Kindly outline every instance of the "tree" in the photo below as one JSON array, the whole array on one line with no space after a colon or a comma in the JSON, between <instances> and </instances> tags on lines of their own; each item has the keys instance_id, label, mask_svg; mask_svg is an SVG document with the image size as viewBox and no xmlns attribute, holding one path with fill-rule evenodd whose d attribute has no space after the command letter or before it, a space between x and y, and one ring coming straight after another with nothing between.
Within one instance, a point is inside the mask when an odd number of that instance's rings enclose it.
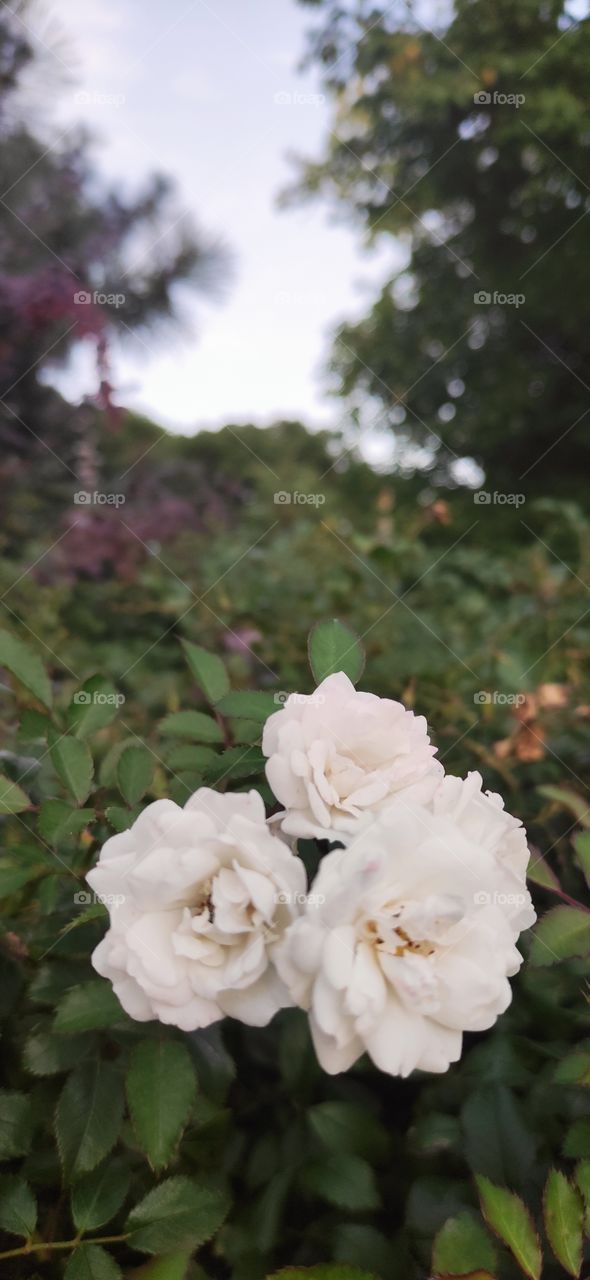
<instances>
[{"instance_id":1,"label":"tree","mask_svg":"<svg viewBox=\"0 0 590 1280\"><path fill-rule=\"evenodd\" d=\"M313 0L326 19L314 42L311 56L320 64L334 105L333 131L321 161L304 164L297 194L326 194L366 229L370 238L395 235L407 252L407 263L385 284L366 317L339 330L331 360L341 387L362 423L373 420L394 430L401 445L426 445L438 476L450 476L457 457L472 456L486 469L489 487L556 493L578 482L589 462L590 263L587 255L590 133L585 99L590 50L590 24L586 18L575 21L563 0L495 0L457 0L447 26L430 31L406 4L336 4L329 0Z\"/></svg>"},{"instance_id":2,"label":"tree","mask_svg":"<svg viewBox=\"0 0 590 1280\"><path fill-rule=\"evenodd\" d=\"M38 437L69 462L74 443L60 405L39 379L49 364L66 359L76 341L88 337L96 342L101 384L99 406L109 402L107 351L109 339L175 316L174 286L183 281L209 291L223 273L223 253L175 212L170 180L154 175L135 199L99 188L94 171L89 136L82 131L66 144L41 138L11 105L26 68L36 56L20 16L35 7L29 2L16 15L5 5L0 16L0 137L3 155L0 207L0 437L3 449L19 456L44 455Z\"/></svg>"}]
</instances>

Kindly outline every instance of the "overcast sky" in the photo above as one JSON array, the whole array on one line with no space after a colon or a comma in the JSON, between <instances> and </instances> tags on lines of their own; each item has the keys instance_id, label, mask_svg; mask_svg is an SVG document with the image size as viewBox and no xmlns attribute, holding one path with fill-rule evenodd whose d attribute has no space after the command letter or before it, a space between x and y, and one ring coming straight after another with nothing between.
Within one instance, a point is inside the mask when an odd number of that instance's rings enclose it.
<instances>
[{"instance_id":1,"label":"overcast sky","mask_svg":"<svg viewBox=\"0 0 590 1280\"><path fill-rule=\"evenodd\" d=\"M114 376L119 399L173 428L188 431L233 420L267 422L278 416L300 417L312 424L337 422L338 404L327 397L322 365L328 355L330 332L338 320L361 313L375 287L396 259L393 243L384 241L377 253L364 250L360 229L334 224L326 207L318 202L295 210L278 211L277 194L294 175L286 154L293 150L318 156L328 129L328 107L315 74L298 71L312 12L291 0L109 0L47 0L39 34L58 73L53 111L58 132L84 120L102 138L96 157L103 175L127 189L157 168L177 179L179 211L187 211L234 252L234 274L225 297L215 304L189 299L182 308L192 321L189 334L131 338L114 359ZM70 371L58 381L64 393L76 398L94 389L96 376L89 350L79 349Z\"/></svg>"}]
</instances>

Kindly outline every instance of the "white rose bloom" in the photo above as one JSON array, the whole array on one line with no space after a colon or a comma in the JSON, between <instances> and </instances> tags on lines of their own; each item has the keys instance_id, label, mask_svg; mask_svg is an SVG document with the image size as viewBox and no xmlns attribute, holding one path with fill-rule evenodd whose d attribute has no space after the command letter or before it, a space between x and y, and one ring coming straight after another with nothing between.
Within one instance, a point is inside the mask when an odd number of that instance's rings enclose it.
<instances>
[{"instance_id":1,"label":"white rose bloom","mask_svg":"<svg viewBox=\"0 0 590 1280\"><path fill-rule=\"evenodd\" d=\"M104 897L110 912L110 928L91 958L96 971L110 980L123 1008L136 1020L158 1019L187 1031L207 1026L227 1014L255 1026L266 1025L278 1009L292 1002L277 973L272 959L279 937L298 912L307 884L303 864L267 826L263 801L255 790L245 794L221 794L201 787L182 808L168 799L149 804L130 829L107 840L97 865L86 878L94 891Z\"/></svg>"},{"instance_id":2,"label":"white rose bloom","mask_svg":"<svg viewBox=\"0 0 590 1280\"><path fill-rule=\"evenodd\" d=\"M427 802L444 773L441 765L432 759L437 749L430 744L425 720L397 702L357 690L343 672L326 677L313 695L291 695L283 708L269 717L264 728L262 747L267 759L266 772L270 787L287 812L277 816L286 835L338 839L341 833L353 833L365 814L373 814L387 805L402 789L407 797Z\"/></svg>"},{"instance_id":3,"label":"white rose bloom","mask_svg":"<svg viewBox=\"0 0 590 1280\"><path fill-rule=\"evenodd\" d=\"M534 923L536 916L526 884L526 872L530 855L526 833L521 821L506 811L502 797L494 792L483 792L483 781L479 772L470 772L465 780L447 774L434 794L432 805L434 813L448 816L459 824L463 833L471 842L484 848L493 856L497 872L497 880L492 890L496 903L502 906L515 931L515 937Z\"/></svg>"},{"instance_id":4,"label":"white rose bloom","mask_svg":"<svg viewBox=\"0 0 590 1280\"><path fill-rule=\"evenodd\" d=\"M510 976L518 970L522 959L514 944L520 927L505 902L504 856L515 872L520 853L511 851L514 832L490 838L496 812L494 804L489 827L475 821L474 811L486 797L455 807L455 813L435 812L403 796L361 830L347 848L332 851L321 862L304 915L289 927L276 955L277 968L298 1003L309 1010L311 1030L319 1062L329 1074L347 1070L365 1050L381 1071L406 1076L416 1068L440 1073L461 1056L462 1032L488 1029L511 1002ZM521 871L519 893L530 903ZM526 927L534 921L534 912L527 906Z\"/></svg>"}]
</instances>

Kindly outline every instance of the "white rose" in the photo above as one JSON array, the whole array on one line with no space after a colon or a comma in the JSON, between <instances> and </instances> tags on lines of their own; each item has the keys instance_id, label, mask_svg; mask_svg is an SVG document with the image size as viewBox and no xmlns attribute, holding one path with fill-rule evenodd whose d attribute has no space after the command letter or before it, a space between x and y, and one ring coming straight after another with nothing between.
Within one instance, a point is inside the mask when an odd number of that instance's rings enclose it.
<instances>
[{"instance_id":1,"label":"white rose","mask_svg":"<svg viewBox=\"0 0 590 1280\"><path fill-rule=\"evenodd\" d=\"M275 957L278 969L298 1003L309 1010L311 1031L319 1061L329 1074L347 1070L365 1050L381 1071L406 1076L416 1068L440 1073L461 1056L462 1032L488 1029L511 1002L510 976L518 970L522 959L514 944L519 930L495 888L505 886L502 859L483 825L474 833L471 806L451 817L400 797L371 824L366 825L347 848L334 850L323 859L311 891L317 906L307 905L304 915L289 927ZM527 924L535 919L530 907Z\"/></svg>"},{"instance_id":2,"label":"white rose","mask_svg":"<svg viewBox=\"0 0 590 1280\"><path fill-rule=\"evenodd\" d=\"M455 820L471 843L486 849L493 856L497 877L492 889L496 902L501 905L515 932L515 936L535 923L536 915L526 883L526 872L530 855L526 833L521 821L506 811L502 797L494 792L483 792L483 781L479 772L470 772L465 780L447 774L433 795L432 807L435 814L445 815Z\"/></svg>"},{"instance_id":3,"label":"white rose","mask_svg":"<svg viewBox=\"0 0 590 1280\"><path fill-rule=\"evenodd\" d=\"M339 838L340 833L353 833L364 815L382 809L402 789L407 796L427 802L444 773L441 765L432 759L437 749L430 744L425 720L397 702L357 690L343 672L328 676L311 696L291 695L282 709L270 716L265 725L262 746L267 759L266 772L270 787L287 812L278 816L283 831L291 836Z\"/></svg>"},{"instance_id":4,"label":"white rose","mask_svg":"<svg viewBox=\"0 0 590 1280\"><path fill-rule=\"evenodd\" d=\"M97 865L86 877L93 890L115 904L110 907L110 928L92 955L95 970L110 980L123 1008L136 1020L158 1019L187 1031L206 1026L227 1014L251 1025L266 1025L278 1009L292 1002L273 965L274 949L285 927L295 918L306 888L304 865L266 825L263 801L255 790L247 794L221 794L201 787L182 808L168 799L149 804L130 829L107 840Z\"/></svg>"}]
</instances>

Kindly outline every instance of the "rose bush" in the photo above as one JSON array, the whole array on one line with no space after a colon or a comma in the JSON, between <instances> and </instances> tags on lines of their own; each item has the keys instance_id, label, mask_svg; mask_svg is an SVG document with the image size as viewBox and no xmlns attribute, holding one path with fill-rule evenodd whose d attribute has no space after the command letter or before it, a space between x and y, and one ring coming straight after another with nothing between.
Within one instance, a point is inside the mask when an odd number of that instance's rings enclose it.
<instances>
[{"instance_id":1,"label":"rose bush","mask_svg":"<svg viewBox=\"0 0 590 1280\"><path fill-rule=\"evenodd\" d=\"M65 685L23 640L0 630L0 653L13 749L4 753L0 789L3 913L0 952L0 1023L4 1042L0 1102L0 1264L14 1280L117 1280L136 1275L148 1280L263 1280L289 1264L312 1280L417 1280L470 1275L511 1280L518 1268L532 1280L580 1272L588 1203L588 1012L583 986L590 946L590 915L580 900L589 863L586 805L575 788L558 786L558 770L509 806L533 819L534 839L550 856L528 851L524 830L476 775L446 777L403 709L394 718L416 747L416 771L396 729L375 766L362 735L391 714L392 703L349 692L363 667L360 644L335 622L314 628L309 650L315 683L343 689L354 708L317 755L324 734L314 695L298 695L278 714L283 692L245 690L243 668L185 641L190 678L175 673L163 698L146 683L142 722L104 675ZM313 838L285 831L288 812L267 785L262 740L269 717L288 769L302 765L288 744L301 707L306 728L304 761L306 821L320 796L336 822ZM365 777L384 774L392 793L360 805L357 766ZM475 733L452 762L461 768L482 744ZM441 735L456 738L435 707L420 695ZM545 911L535 930L525 875Z\"/></svg>"}]
</instances>

